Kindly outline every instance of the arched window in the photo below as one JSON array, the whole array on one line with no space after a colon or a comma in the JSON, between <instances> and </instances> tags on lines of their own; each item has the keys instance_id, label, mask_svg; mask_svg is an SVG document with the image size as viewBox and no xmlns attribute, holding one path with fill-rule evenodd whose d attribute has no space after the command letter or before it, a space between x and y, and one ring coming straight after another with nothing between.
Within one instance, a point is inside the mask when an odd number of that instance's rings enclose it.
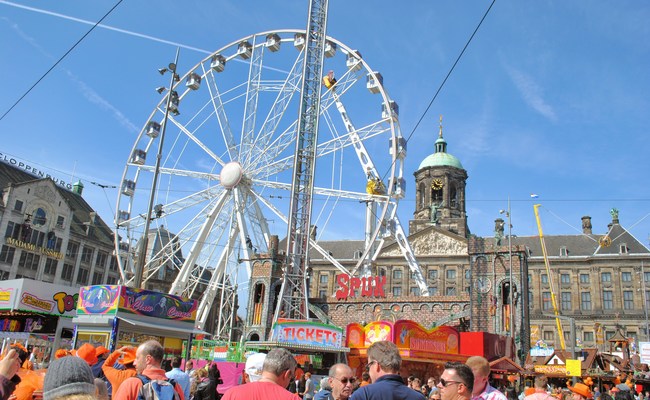
<instances>
[{"instance_id":1,"label":"arched window","mask_svg":"<svg viewBox=\"0 0 650 400\"><path fill-rule=\"evenodd\" d=\"M425 206L425 196L426 190L425 192L425 187L424 183L421 182L419 186L418 195L418 207L419 209L423 209Z\"/></svg>"}]
</instances>

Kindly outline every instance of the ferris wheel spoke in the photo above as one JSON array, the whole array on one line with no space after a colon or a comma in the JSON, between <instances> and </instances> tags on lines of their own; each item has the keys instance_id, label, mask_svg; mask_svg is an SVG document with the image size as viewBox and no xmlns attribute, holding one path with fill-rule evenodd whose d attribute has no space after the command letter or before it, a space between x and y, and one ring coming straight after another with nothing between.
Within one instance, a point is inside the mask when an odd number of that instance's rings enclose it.
<instances>
[{"instance_id":1,"label":"ferris wheel spoke","mask_svg":"<svg viewBox=\"0 0 650 400\"><path fill-rule=\"evenodd\" d=\"M233 133L232 133L228 117L223 104L221 94L214 75L212 72L208 74L204 72L204 76L210 77L207 80L207 85L210 96L210 100L212 104L217 121L219 125L222 136L227 149L228 155L230 160L236 160L237 153L236 152L236 145Z\"/></svg>"},{"instance_id":2,"label":"ferris wheel spoke","mask_svg":"<svg viewBox=\"0 0 650 400\"><path fill-rule=\"evenodd\" d=\"M335 197L352 200L385 203L389 201L389 197L384 195L370 194L363 192L348 191L334 188L314 187L313 191L314 195L320 195L326 197ZM269 188L286 190L290 194L292 184L286 183L253 179L254 184L263 186Z\"/></svg>"},{"instance_id":3,"label":"ferris wheel spoke","mask_svg":"<svg viewBox=\"0 0 650 400\"><path fill-rule=\"evenodd\" d=\"M199 256L206 238L219 215L229 195L229 191L223 191L208 214L198 235L194 244L191 248L185 261L176 279L173 284L171 289L173 293L180 293L188 281L190 272L193 268Z\"/></svg>"},{"instance_id":4,"label":"ferris wheel spoke","mask_svg":"<svg viewBox=\"0 0 650 400\"><path fill-rule=\"evenodd\" d=\"M268 245L271 236L267 221L258 202L257 197L253 195L253 191L247 189L248 193L246 197L249 204L246 207L248 218L250 225L249 229L253 232L253 237L250 244L260 251L264 251L268 249ZM248 241L245 245L249 246Z\"/></svg>"},{"instance_id":5,"label":"ferris wheel spoke","mask_svg":"<svg viewBox=\"0 0 650 400\"><path fill-rule=\"evenodd\" d=\"M294 95L299 89L300 80L302 76L301 66L304 52L301 51L299 56L294 63L290 72L284 82L275 100L272 105L268 114L260 129L260 133L255 141L255 147L258 149L260 157L251 160L250 165L259 165L268 164L269 161L274 159L273 153L266 152L279 125ZM285 136L283 133L280 137Z\"/></svg>"},{"instance_id":6,"label":"ferris wheel spoke","mask_svg":"<svg viewBox=\"0 0 650 400\"><path fill-rule=\"evenodd\" d=\"M187 177L194 178L201 180L220 182L220 178L219 174L210 173L194 171L177 169L176 168L160 167L158 172L163 175L167 175ZM155 166L143 165L138 167L141 171L145 171L155 173Z\"/></svg>"},{"instance_id":7,"label":"ferris wheel spoke","mask_svg":"<svg viewBox=\"0 0 650 400\"><path fill-rule=\"evenodd\" d=\"M252 156L251 152L254 145L254 133L257 114L257 110L261 80L262 64L264 53L264 48L256 45L253 41L252 50L252 54L250 59L249 70L247 94L244 111L244 118L242 124L242 128L240 146L240 160L243 166L247 166Z\"/></svg>"},{"instance_id":8,"label":"ferris wheel spoke","mask_svg":"<svg viewBox=\"0 0 650 400\"><path fill-rule=\"evenodd\" d=\"M182 124L172 118L172 123L177 126L177 128L196 144L208 155L215 161L219 163L222 167L226 163L217 155L206 145L200 140Z\"/></svg>"},{"instance_id":9,"label":"ferris wheel spoke","mask_svg":"<svg viewBox=\"0 0 650 400\"><path fill-rule=\"evenodd\" d=\"M263 160L269 160L268 163L258 161L255 166L250 167L251 176L265 177L272 176L287 169L293 165L293 156L289 156L278 161L271 161L277 159L279 155L291 148L295 143L297 120L294 120L291 125L275 138L275 140L268 145L267 148L262 150L263 156ZM259 160L262 160L262 156L260 156ZM270 167L275 164L275 167Z\"/></svg>"}]
</instances>

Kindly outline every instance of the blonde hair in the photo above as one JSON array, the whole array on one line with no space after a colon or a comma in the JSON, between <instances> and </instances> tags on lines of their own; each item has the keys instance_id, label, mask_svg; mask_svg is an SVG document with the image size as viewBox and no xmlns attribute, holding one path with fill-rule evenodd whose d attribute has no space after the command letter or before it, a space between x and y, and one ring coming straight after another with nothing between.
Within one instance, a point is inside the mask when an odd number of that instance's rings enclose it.
<instances>
[{"instance_id":1,"label":"blonde hair","mask_svg":"<svg viewBox=\"0 0 650 400\"><path fill-rule=\"evenodd\" d=\"M70 394L72 395L67 395L56 398L56 400L95 400L99 399L94 395L90 394Z\"/></svg>"},{"instance_id":2,"label":"blonde hair","mask_svg":"<svg viewBox=\"0 0 650 400\"><path fill-rule=\"evenodd\" d=\"M490 366L488 360L483 357L479 356L472 356L466 360L465 364L471 368L473 372L475 371L479 373L483 377L489 377L490 373Z\"/></svg>"}]
</instances>

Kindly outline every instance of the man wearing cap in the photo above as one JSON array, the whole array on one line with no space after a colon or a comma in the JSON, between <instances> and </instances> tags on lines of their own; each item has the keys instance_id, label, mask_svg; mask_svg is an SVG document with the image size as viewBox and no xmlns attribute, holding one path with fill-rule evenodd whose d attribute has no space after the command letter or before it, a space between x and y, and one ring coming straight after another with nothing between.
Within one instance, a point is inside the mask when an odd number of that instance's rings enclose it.
<instances>
[{"instance_id":1,"label":"man wearing cap","mask_svg":"<svg viewBox=\"0 0 650 400\"><path fill-rule=\"evenodd\" d=\"M150 340L140 345L136 350L135 365L137 373L151 380L168 380L161 366L164 356L164 349L160 343L154 340ZM114 398L121 400L137 400L139 392L143 385L143 381L137 376L126 379L120 386ZM185 400L183 389L177 382L174 388L181 400Z\"/></svg>"},{"instance_id":2,"label":"man wearing cap","mask_svg":"<svg viewBox=\"0 0 650 400\"><path fill-rule=\"evenodd\" d=\"M254 359L255 363L251 362L247 358L245 372L248 377L249 383L233 387L226 392L221 400L264 400L268 399L281 400L300 400L299 396L290 392L285 389L294 377L295 370L297 366L295 359L289 351L283 348L274 348L266 356L260 369L259 361L262 357L258 356Z\"/></svg>"},{"instance_id":3,"label":"man wearing cap","mask_svg":"<svg viewBox=\"0 0 650 400\"><path fill-rule=\"evenodd\" d=\"M102 371L111 387L111 397L115 397L116 394L121 384L128 378L136 376L137 372L134 365L136 350L130 346L125 346L111 353L106 359L102 367ZM120 368L116 368L117 365Z\"/></svg>"},{"instance_id":4,"label":"man wearing cap","mask_svg":"<svg viewBox=\"0 0 650 400\"><path fill-rule=\"evenodd\" d=\"M573 400L583 400L592 399L593 395L588 386L582 383L577 383L572 386L567 387L573 394Z\"/></svg>"}]
</instances>

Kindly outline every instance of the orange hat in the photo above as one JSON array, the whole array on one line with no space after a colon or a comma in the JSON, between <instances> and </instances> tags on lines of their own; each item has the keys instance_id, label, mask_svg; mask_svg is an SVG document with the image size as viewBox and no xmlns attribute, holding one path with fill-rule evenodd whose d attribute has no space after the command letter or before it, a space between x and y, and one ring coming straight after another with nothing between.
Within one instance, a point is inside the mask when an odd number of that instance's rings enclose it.
<instances>
[{"instance_id":1,"label":"orange hat","mask_svg":"<svg viewBox=\"0 0 650 400\"><path fill-rule=\"evenodd\" d=\"M134 362L136 358L136 349L132 348L128 348L124 350L125 354L123 355L121 359L118 360L119 363L123 365L129 364Z\"/></svg>"},{"instance_id":2,"label":"orange hat","mask_svg":"<svg viewBox=\"0 0 650 400\"><path fill-rule=\"evenodd\" d=\"M67 350L63 349L57 349L54 356L56 360L57 359L65 357L70 355L70 354Z\"/></svg>"},{"instance_id":3,"label":"orange hat","mask_svg":"<svg viewBox=\"0 0 650 400\"><path fill-rule=\"evenodd\" d=\"M96 364L98 360L96 355L96 351L94 346L88 343L84 343L76 352L77 357L81 358L86 361L89 366Z\"/></svg>"},{"instance_id":4,"label":"orange hat","mask_svg":"<svg viewBox=\"0 0 650 400\"><path fill-rule=\"evenodd\" d=\"M588 386L582 383L577 383L574 385L569 387L568 389L573 392L578 394L588 399L589 399L593 398L593 394L590 390Z\"/></svg>"},{"instance_id":5,"label":"orange hat","mask_svg":"<svg viewBox=\"0 0 650 400\"><path fill-rule=\"evenodd\" d=\"M96 356L98 357L102 355L111 352L105 347L100 345L96 349Z\"/></svg>"}]
</instances>

